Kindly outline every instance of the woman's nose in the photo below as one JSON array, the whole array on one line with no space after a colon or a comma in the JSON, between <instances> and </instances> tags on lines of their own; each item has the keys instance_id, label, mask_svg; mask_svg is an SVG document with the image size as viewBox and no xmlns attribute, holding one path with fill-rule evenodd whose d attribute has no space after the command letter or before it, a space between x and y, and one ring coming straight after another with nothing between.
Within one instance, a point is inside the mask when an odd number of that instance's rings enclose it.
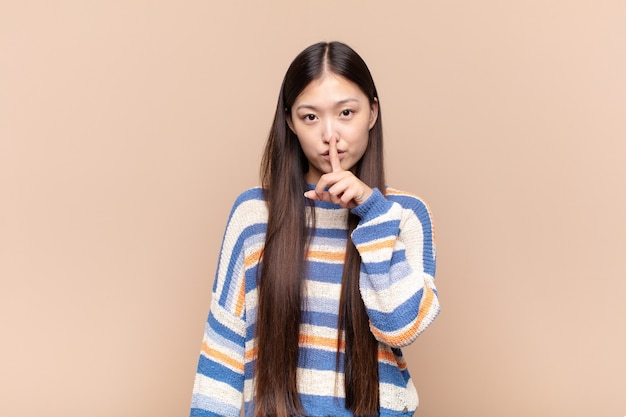
<instances>
[{"instance_id":1,"label":"woman's nose","mask_svg":"<svg viewBox=\"0 0 626 417\"><path fill-rule=\"evenodd\" d=\"M322 140L323 138L324 143L328 143L332 140L338 139L338 133L335 124L331 121L333 120L327 120L323 125Z\"/></svg>"}]
</instances>

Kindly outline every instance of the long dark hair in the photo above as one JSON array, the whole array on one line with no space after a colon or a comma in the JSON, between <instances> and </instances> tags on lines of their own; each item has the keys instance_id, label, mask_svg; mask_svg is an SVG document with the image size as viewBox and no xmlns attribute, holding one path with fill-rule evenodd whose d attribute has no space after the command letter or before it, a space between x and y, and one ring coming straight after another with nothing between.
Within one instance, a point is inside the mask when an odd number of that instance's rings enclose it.
<instances>
[{"instance_id":1,"label":"long dark hair","mask_svg":"<svg viewBox=\"0 0 626 417\"><path fill-rule=\"evenodd\" d=\"M255 417L302 415L302 407L297 388L298 347L302 300L302 286L306 253L310 236L307 230L306 207L311 204L302 194L306 189L305 173L308 169L308 163L296 136L288 127L287 116L297 97L311 81L318 79L327 71L344 77L357 85L373 105L379 98L368 67L359 55L347 45L337 42L321 42L308 47L295 58L288 69L282 84L272 127L266 144L261 166L261 179L269 211L267 231L260 276L258 282L258 306L256 326L257 347L255 399ZM339 345L341 341L341 329L345 331L345 357L344 362L346 407L358 416L371 416L379 413L378 344L369 329L369 320L359 290L360 256L349 237L358 223L359 218L351 213L348 218L348 239L343 272L338 324L340 333L337 349L337 366L339 366ZM368 145L364 154L357 164L355 173L363 182L384 192L385 186L383 162L382 123L379 104L377 121L370 131Z\"/></svg>"}]
</instances>

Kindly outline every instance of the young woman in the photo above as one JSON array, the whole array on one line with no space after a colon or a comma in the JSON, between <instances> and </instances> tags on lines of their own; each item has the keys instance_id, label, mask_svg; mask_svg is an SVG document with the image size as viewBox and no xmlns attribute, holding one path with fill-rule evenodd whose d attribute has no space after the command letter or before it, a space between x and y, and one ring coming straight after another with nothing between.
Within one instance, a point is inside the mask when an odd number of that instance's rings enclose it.
<instances>
[{"instance_id":1,"label":"young woman","mask_svg":"<svg viewBox=\"0 0 626 417\"><path fill-rule=\"evenodd\" d=\"M243 404L246 417L327 416L411 416L416 409L419 400L399 347L410 344L435 318L440 308L434 283L435 255L433 231L428 207L416 196L387 187L384 180L382 130L380 103L370 72L361 57L345 44L336 42L311 45L296 57L285 75L261 167L262 187L250 189L239 196L231 212L223 241L194 389L191 416L239 416Z\"/></svg>"}]
</instances>

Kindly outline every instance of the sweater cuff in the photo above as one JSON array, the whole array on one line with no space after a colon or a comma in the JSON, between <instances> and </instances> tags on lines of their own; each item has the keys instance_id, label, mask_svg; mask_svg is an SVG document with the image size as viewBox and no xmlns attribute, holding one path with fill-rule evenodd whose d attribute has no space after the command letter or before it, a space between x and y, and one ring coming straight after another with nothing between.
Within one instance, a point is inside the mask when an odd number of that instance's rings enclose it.
<instances>
[{"instance_id":1,"label":"sweater cuff","mask_svg":"<svg viewBox=\"0 0 626 417\"><path fill-rule=\"evenodd\" d=\"M373 188L373 193L366 201L352 209L351 210L352 213L360 217L361 219L366 220L376 217L387 212L389 208L392 203L385 198L378 188Z\"/></svg>"}]
</instances>

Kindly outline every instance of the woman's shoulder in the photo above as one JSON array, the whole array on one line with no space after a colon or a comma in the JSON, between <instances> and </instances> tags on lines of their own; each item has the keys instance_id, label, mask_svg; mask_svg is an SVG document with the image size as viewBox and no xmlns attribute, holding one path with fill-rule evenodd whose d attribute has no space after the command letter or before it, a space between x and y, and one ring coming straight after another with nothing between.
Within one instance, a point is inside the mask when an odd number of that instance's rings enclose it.
<instances>
[{"instance_id":1,"label":"woman's shoulder","mask_svg":"<svg viewBox=\"0 0 626 417\"><path fill-rule=\"evenodd\" d=\"M234 203L234 207L238 206L247 202L254 201L265 202L263 189L259 186L255 186L244 191L239 194L236 198Z\"/></svg>"},{"instance_id":2,"label":"woman's shoulder","mask_svg":"<svg viewBox=\"0 0 626 417\"><path fill-rule=\"evenodd\" d=\"M256 222L266 217L267 215L267 207L264 196L263 188L256 186L248 189L240 193L236 198L233 204L229 217L231 221L235 219L245 222L253 220Z\"/></svg>"},{"instance_id":3,"label":"woman's shoulder","mask_svg":"<svg viewBox=\"0 0 626 417\"><path fill-rule=\"evenodd\" d=\"M413 211L420 218L428 218L432 217L430 208L424 199L416 194L409 192L396 189L388 186L385 190L385 195L388 200L395 202L401 205L404 209Z\"/></svg>"},{"instance_id":4,"label":"woman's shoulder","mask_svg":"<svg viewBox=\"0 0 626 417\"><path fill-rule=\"evenodd\" d=\"M396 201L400 203L411 204L425 205L426 203L423 198L416 194L411 192L404 191L388 186L387 186L385 190L385 194L388 199Z\"/></svg>"}]
</instances>

